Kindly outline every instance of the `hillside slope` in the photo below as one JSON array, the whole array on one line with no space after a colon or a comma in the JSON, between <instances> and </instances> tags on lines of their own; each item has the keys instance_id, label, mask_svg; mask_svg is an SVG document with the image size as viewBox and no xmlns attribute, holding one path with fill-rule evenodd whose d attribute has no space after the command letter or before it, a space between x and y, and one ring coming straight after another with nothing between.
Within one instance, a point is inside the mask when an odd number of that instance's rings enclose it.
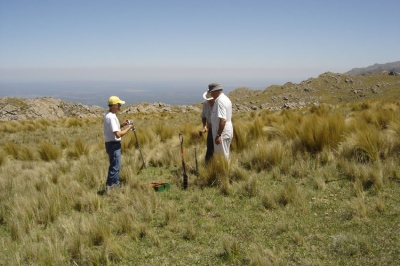
<instances>
[{"instance_id":1,"label":"hillside slope","mask_svg":"<svg viewBox=\"0 0 400 266\"><path fill-rule=\"evenodd\" d=\"M316 104L335 104L368 100L389 100L400 99L400 76L394 75L390 75L389 72L383 72L370 74L366 74L362 76L353 76L345 74L327 72L318 76L318 78L310 78L298 84L288 82L282 86L276 85L271 86L263 90L253 91L246 88L239 88L228 94L236 110L252 110L265 109L274 110L295 108L299 108Z\"/></svg>"},{"instance_id":2,"label":"hillside slope","mask_svg":"<svg viewBox=\"0 0 400 266\"><path fill-rule=\"evenodd\" d=\"M379 72L385 71L392 72L400 73L400 61L395 62L383 64L374 64L374 65L363 68L354 68L351 70L345 73L345 74L357 76L365 74L369 74Z\"/></svg>"}]
</instances>

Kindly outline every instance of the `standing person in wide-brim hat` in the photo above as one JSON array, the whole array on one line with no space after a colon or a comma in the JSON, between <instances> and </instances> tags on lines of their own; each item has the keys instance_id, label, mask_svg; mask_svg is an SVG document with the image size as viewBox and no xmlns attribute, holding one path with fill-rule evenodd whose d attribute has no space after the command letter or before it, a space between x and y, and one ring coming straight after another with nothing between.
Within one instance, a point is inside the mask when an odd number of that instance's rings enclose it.
<instances>
[{"instance_id":1,"label":"standing person in wide-brim hat","mask_svg":"<svg viewBox=\"0 0 400 266\"><path fill-rule=\"evenodd\" d=\"M212 98L210 92L206 91L203 95L203 97L205 101L203 103L201 116L202 120L202 125L203 127L202 132L207 132L207 148L206 152L205 159L206 164L210 161L213 155L214 151L214 142L212 133L211 112L215 101L213 97Z\"/></svg>"},{"instance_id":2,"label":"standing person in wide-brim hat","mask_svg":"<svg viewBox=\"0 0 400 266\"><path fill-rule=\"evenodd\" d=\"M211 114L212 133L214 140L214 153L223 153L226 159L229 159L229 153L230 147L233 137L232 112L232 104L230 100L223 92L223 88L219 82L214 82L209 84L209 88L208 91L215 101Z\"/></svg>"},{"instance_id":3,"label":"standing person in wide-brim hat","mask_svg":"<svg viewBox=\"0 0 400 266\"><path fill-rule=\"evenodd\" d=\"M121 140L123 136L129 132L133 126L128 120L124 121L121 125L116 115L119 110L120 112L121 105L126 103L120 99L116 96L111 96L108 101L109 111L105 114L104 119L104 129L105 145L106 151L109 157L109 165L107 178L106 183L106 189L108 190L115 186L120 187L119 173L121 166ZM121 131L121 126L123 127L128 126L123 130Z\"/></svg>"}]
</instances>

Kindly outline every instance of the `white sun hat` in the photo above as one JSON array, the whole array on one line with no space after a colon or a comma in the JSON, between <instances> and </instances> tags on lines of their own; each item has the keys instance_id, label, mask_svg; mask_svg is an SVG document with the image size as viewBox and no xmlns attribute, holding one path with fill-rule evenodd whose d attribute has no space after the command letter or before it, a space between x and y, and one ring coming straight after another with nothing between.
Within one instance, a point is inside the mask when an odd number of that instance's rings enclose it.
<instances>
[{"instance_id":1,"label":"white sun hat","mask_svg":"<svg viewBox=\"0 0 400 266\"><path fill-rule=\"evenodd\" d=\"M213 98L212 96L211 98L211 93L207 91L207 93L206 91L203 95L203 98L206 100L212 100Z\"/></svg>"}]
</instances>

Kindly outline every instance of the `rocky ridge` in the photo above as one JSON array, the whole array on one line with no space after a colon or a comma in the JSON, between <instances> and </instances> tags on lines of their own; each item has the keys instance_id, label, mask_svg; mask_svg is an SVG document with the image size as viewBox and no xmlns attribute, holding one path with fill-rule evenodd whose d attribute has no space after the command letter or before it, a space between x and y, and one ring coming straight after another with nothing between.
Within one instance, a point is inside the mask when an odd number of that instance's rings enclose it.
<instances>
[{"instance_id":1,"label":"rocky ridge","mask_svg":"<svg viewBox=\"0 0 400 266\"><path fill-rule=\"evenodd\" d=\"M363 68L354 68L351 70L345 73L345 74L358 76L361 75L375 73L385 71L391 72L395 74L395 75L399 73L400 73L400 61L395 62L383 64L374 64L374 65Z\"/></svg>"},{"instance_id":2,"label":"rocky ridge","mask_svg":"<svg viewBox=\"0 0 400 266\"><path fill-rule=\"evenodd\" d=\"M76 118L95 117L103 117L107 110L107 109L97 106L88 106L80 103L61 100L50 97L46 97L33 99L28 99L4 97L5 98L0 98L0 121L24 120L45 119L52 119L50 120L72 117ZM201 112L198 107L190 105L173 106L165 103L157 102L152 104L148 103L139 103L127 106L122 108L121 113L133 114L138 113L157 113L161 112L176 113L190 111L194 111Z\"/></svg>"},{"instance_id":3,"label":"rocky ridge","mask_svg":"<svg viewBox=\"0 0 400 266\"><path fill-rule=\"evenodd\" d=\"M328 72L322 74L315 78L310 78L298 84L288 82L283 85L272 85L263 90L254 90L244 87L239 88L227 94L233 103L233 112L247 112L264 109L268 110L297 109L312 105L325 104L336 104L374 99L379 100L400 100L400 76L387 71L357 76ZM48 97L29 99L13 98L5 97L0 99L0 121L44 119L56 119L72 117L78 118L91 117L102 117L107 110L98 106L88 106L80 103L61 100ZM153 103L139 103L122 107L121 113L130 114L145 113L166 113L201 112L201 103L190 105L171 105L160 102Z\"/></svg>"},{"instance_id":4,"label":"rocky ridge","mask_svg":"<svg viewBox=\"0 0 400 266\"><path fill-rule=\"evenodd\" d=\"M310 78L298 84L288 82L282 86L276 85L271 86L263 90L253 91L246 88L239 88L229 94L233 104L234 111L247 111L264 109L273 110L301 108L312 105L325 104L329 104L336 105L342 103L370 100L400 100L400 76L387 71L370 74L365 74L361 76L354 76L346 74L327 72L320 75L316 78Z\"/></svg>"}]
</instances>

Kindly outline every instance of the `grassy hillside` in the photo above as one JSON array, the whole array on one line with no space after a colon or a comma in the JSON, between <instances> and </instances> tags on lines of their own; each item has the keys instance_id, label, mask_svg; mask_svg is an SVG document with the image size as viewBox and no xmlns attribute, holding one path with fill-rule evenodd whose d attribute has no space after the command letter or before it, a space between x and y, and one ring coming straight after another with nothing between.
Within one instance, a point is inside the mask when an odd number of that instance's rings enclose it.
<instances>
[{"instance_id":1,"label":"grassy hillside","mask_svg":"<svg viewBox=\"0 0 400 266\"><path fill-rule=\"evenodd\" d=\"M229 94L234 104L243 105L249 107L255 106L259 109L263 109L276 110L288 108L300 108L313 105L324 104L337 105L343 103L347 103L358 102L368 100L389 100L400 99L400 76L389 75L388 71L360 76L354 76L328 72L318 76L317 78L311 78L298 84L289 82L283 85L274 85L269 87L264 90L254 91L248 88L239 88Z\"/></svg>"},{"instance_id":2,"label":"grassy hillside","mask_svg":"<svg viewBox=\"0 0 400 266\"><path fill-rule=\"evenodd\" d=\"M335 82L327 86L334 92L336 103L293 109L236 112L233 119L235 133L229 165L218 157L208 168L204 167L206 136L198 136L201 125L200 114L195 111L180 113L129 114L119 115L120 119L134 119L138 140L147 164L143 170L139 151L135 148L137 141L132 132L123 138L123 167L121 171L122 189L103 194L108 164L108 159L104 147L101 118L69 118L54 120L0 121L0 265L313 265L397 265L400 260L400 204L400 101L394 96L389 100L371 100L367 97L356 98L354 94L341 94L352 86L342 78L338 80L335 74L326 73L318 79L321 85L326 80ZM322 102L324 95L314 79L303 83L272 87L245 97L249 101L275 96L278 102L283 94L290 99L308 94L306 87ZM189 185L187 190L182 189L182 157L178 133L184 135L184 155L187 162ZM147 184L154 182L170 182L171 187L169 191L156 192ZM352 78L355 84L362 82L367 91L377 84L368 84L368 76L361 79ZM378 94L394 82L388 76L377 89ZM195 147L198 163L196 168Z\"/></svg>"}]
</instances>

